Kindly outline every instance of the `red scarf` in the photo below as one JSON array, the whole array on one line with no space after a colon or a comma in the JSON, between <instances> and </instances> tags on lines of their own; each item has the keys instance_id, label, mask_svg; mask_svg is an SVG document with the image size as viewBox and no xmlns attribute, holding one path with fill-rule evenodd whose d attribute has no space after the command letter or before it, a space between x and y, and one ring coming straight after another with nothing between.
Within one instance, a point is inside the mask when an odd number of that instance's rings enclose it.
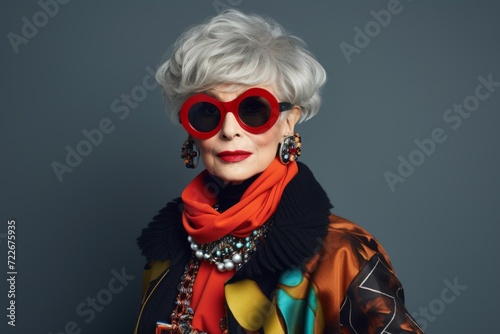
<instances>
[{"instance_id":1,"label":"red scarf","mask_svg":"<svg viewBox=\"0 0 500 334\"><path fill-rule=\"evenodd\" d=\"M274 213L280 201L284 189L288 183L298 173L298 168L295 162L283 166L277 157L262 174L249 186L238 203L221 214L212 207L217 201L216 195L205 181L208 172L206 170L199 174L186 188L182 194L184 209L182 218L184 227L189 235L198 243L205 243L215 241L229 234L242 238L249 236L251 232L267 221ZM235 270L219 272L215 265L202 260L194 285L191 306L194 311L193 328L211 333L220 333L219 321L225 314L224 303L224 283L233 276Z\"/></svg>"}]
</instances>

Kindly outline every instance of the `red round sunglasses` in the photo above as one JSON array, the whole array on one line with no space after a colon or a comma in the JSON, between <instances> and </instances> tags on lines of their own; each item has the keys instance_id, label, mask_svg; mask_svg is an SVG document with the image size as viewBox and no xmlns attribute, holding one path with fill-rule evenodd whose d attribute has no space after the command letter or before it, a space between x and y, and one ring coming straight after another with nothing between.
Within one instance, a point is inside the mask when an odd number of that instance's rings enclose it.
<instances>
[{"instance_id":1,"label":"red round sunglasses","mask_svg":"<svg viewBox=\"0 0 500 334\"><path fill-rule=\"evenodd\" d=\"M196 94L188 98L182 106L179 115L181 123L188 133L193 136L200 139L207 139L218 133L221 128L227 113L232 112L238 123L244 130L254 134L259 134L267 131L275 124L281 112L292 109L294 104L287 102L278 102L272 93L262 88L251 88L242 93L234 100L227 102L222 102L211 96L202 93Z\"/></svg>"}]
</instances>

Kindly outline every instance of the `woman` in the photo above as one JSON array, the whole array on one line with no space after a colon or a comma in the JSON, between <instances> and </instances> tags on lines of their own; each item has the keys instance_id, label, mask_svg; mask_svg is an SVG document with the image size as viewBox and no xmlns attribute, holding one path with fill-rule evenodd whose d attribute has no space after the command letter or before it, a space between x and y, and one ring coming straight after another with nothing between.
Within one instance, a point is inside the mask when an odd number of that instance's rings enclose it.
<instances>
[{"instance_id":1,"label":"woman","mask_svg":"<svg viewBox=\"0 0 500 334\"><path fill-rule=\"evenodd\" d=\"M174 121L179 121L187 132L188 138L182 147L182 157L187 168L195 168L200 155L205 168L184 190L181 197L167 204L143 232L137 241L148 261L144 275L144 296L136 329L139 334L174 333L423 333L405 310L402 287L395 275L385 251L369 233L352 223L330 213L331 205L324 191L304 164L296 162L301 150L301 137L294 132L296 123L315 116L320 106L320 90L326 79L325 72L299 38L289 35L274 21L230 10L186 31L175 44L168 59L157 71L157 79L161 84Z\"/></svg>"}]
</instances>

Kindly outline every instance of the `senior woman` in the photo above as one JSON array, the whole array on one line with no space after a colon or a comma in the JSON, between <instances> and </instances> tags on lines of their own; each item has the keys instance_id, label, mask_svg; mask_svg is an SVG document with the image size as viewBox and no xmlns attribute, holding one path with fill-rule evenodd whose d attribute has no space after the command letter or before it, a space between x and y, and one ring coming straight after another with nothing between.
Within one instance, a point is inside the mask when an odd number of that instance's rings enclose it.
<instances>
[{"instance_id":1,"label":"senior woman","mask_svg":"<svg viewBox=\"0 0 500 334\"><path fill-rule=\"evenodd\" d=\"M275 21L230 10L186 31L174 45L168 58L157 70L157 79L161 84L174 121L181 123L187 133L181 156L187 168L195 168L200 156L205 168L184 190L181 197L167 204L143 231L137 242L148 260L144 274L144 295L136 330L138 334L173 333L422 333L405 309L402 286L396 277L385 251L369 233L347 220L329 213L332 207L326 194L306 165L297 162L301 149L301 138L295 131L295 124L315 116L320 106L320 90L326 79L325 72L300 39L287 33Z\"/></svg>"}]
</instances>

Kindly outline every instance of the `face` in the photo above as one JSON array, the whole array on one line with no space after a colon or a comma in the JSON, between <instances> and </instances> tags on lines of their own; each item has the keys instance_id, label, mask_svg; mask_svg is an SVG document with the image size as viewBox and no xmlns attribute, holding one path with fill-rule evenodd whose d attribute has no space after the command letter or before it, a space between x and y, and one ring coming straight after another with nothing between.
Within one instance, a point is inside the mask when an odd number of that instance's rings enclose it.
<instances>
[{"instance_id":1,"label":"face","mask_svg":"<svg viewBox=\"0 0 500 334\"><path fill-rule=\"evenodd\" d=\"M218 133L207 139L193 138L200 151L203 162L209 173L219 178L225 183L238 184L255 175L264 171L271 163L276 156L279 143L286 136L293 134L294 127L300 116L300 107L295 107L281 116L273 126L265 132L258 134L253 134L242 129L232 112L228 112ZM272 87L266 86L230 86L219 85L205 93L223 102L232 101L248 89L256 87L268 90L281 102Z\"/></svg>"}]
</instances>

